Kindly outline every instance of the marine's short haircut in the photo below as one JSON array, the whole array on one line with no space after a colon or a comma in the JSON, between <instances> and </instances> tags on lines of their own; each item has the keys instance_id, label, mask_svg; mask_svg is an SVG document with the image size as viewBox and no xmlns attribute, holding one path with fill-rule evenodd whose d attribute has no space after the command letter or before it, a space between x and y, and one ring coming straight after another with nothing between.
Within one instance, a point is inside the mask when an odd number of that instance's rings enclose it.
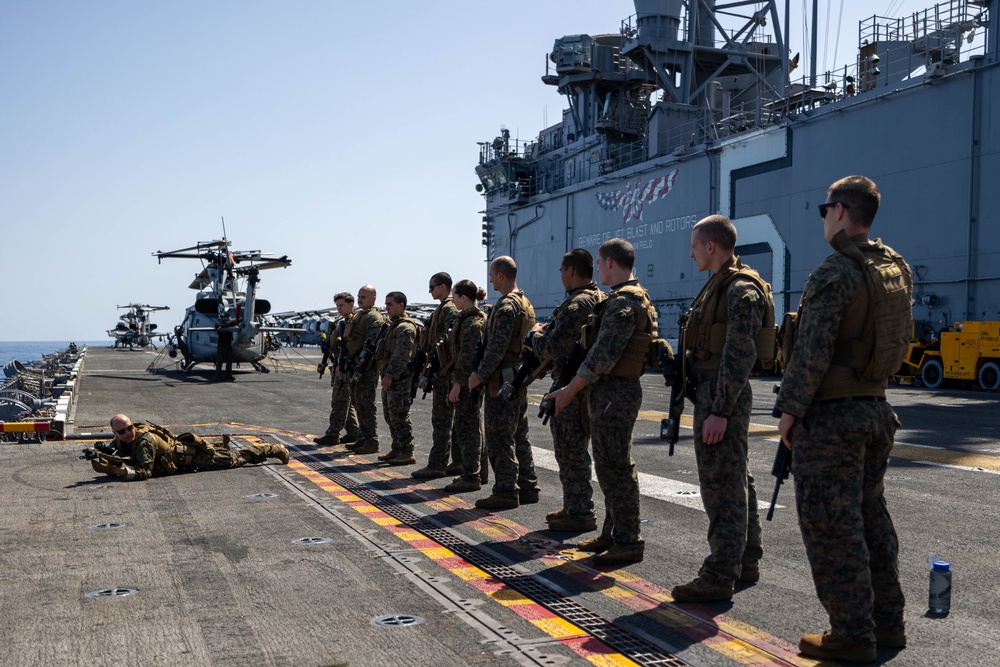
<instances>
[{"instance_id":1,"label":"marine's short haircut","mask_svg":"<svg viewBox=\"0 0 1000 667\"><path fill-rule=\"evenodd\" d=\"M475 285L471 280L464 279L456 283L452 291L457 294L475 301L480 301L486 297L486 291L482 288Z\"/></svg>"},{"instance_id":2,"label":"marine's short haircut","mask_svg":"<svg viewBox=\"0 0 1000 667\"><path fill-rule=\"evenodd\" d=\"M401 304L404 306L408 305L407 298L405 294L399 291L391 291L386 296L387 299L391 299L394 303Z\"/></svg>"},{"instance_id":3,"label":"marine's short haircut","mask_svg":"<svg viewBox=\"0 0 1000 667\"><path fill-rule=\"evenodd\" d=\"M448 273L444 272L440 272L431 276L430 280L435 283L440 284L444 284L449 290L453 287L453 282L451 277Z\"/></svg>"},{"instance_id":4,"label":"marine's short haircut","mask_svg":"<svg viewBox=\"0 0 1000 667\"><path fill-rule=\"evenodd\" d=\"M503 273L508 279L516 280L517 267L514 259L508 256L501 256L494 259L490 268L499 273Z\"/></svg>"},{"instance_id":5,"label":"marine's short haircut","mask_svg":"<svg viewBox=\"0 0 1000 667\"><path fill-rule=\"evenodd\" d=\"M880 192L876 184L870 179L864 176L854 175L839 179L828 188L828 200L839 202L848 206L846 210L849 217L856 223L870 229L880 205Z\"/></svg>"},{"instance_id":6,"label":"marine's short haircut","mask_svg":"<svg viewBox=\"0 0 1000 667\"><path fill-rule=\"evenodd\" d=\"M341 300L343 300L348 303L354 303L355 299L353 295L349 292L341 292L334 295L334 302Z\"/></svg>"},{"instance_id":7,"label":"marine's short haircut","mask_svg":"<svg viewBox=\"0 0 1000 667\"><path fill-rule=\"evenodd\" d=\"M359 295L363 291L370 293L373 297L377 297L377 293L375 287L371 285L363 285L359 290Z\"/></svg>"},{"instance_id":8,"label":"marine's short haircut","mask_svg":"<svg viewBox=\"0 0 1000 667\"><path fill-rule=\"evenodd\" d=\"M561 264L562 268L573 268L576 274L583 278L591 279L593 276L594 263L592 255L586 250L582 248L576 248L564 254Z\"/></svg>"},{"instance_id":9,"label":"marine's short haircut","mask_svg":"<svg viewBox=\"0 0 1000 667\"><path fill-rule=\"evenodd\" d=\"M713 242L724 250L730 251L734 250L737 240L737 232L735 226L726 216L716 214L705 217L694 226L693 230L704 243Z\"/></svg>"},{"instance_id":10,"label":"marine's short haircut","mask_svg":"<svg viewBox=\"0 0 1000 667\"><path fill-rule=\"evenodd\" d=\"M599 249L599 258L604 259L612 259L617 265L630 270L633 268L635 257L634 249L631 243L624 239L620 238L612 238L602 244Z\"/></svg>"}]
</instances>

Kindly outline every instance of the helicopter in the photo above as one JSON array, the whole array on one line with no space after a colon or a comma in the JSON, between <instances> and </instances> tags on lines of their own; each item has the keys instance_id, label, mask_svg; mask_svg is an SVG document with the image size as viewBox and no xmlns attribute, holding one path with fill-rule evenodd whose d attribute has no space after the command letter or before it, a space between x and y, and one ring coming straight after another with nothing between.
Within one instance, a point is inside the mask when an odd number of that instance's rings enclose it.
<instances>
[{"instance_id":1,"label":"helicopter","mask_svg":"<svg viewBox=\"0 0 1000 667\"><path fill-rule=\"evenodd\" d=\"M131 303L123 306L115 306L119 309L128 309L128 311L120 316L115 328L107 331L109 337L114 339L114 347L119 347L132 349L136 346L142 348L151 345L156 349L153 339L157 337L166 337L166 334L153 334L158 325L149 322L152 311L169 310L169 306L153 306L146 304Z\"/></svg>"},{"instance_id":2,"label":"helicopter","mask_svg":"<svg viewBox=\"0 0 1000 667\"><path fill-rule=\"evenodd\" d=\"M284 330L264 325L262 319L271 309L269 301L256 298L260 270L289 267L292 261L286 256L271 258L261 250L236 251L230 250L230 242L224 237L220 240L201 242L194 246L172 251L158 251L152 254L160 263L164 259L199 259L203 267L188 288L198 290L194 305L187 308L181 324L175 327L167 342L167 353L172 359L181 354L180 369L188 373L197 363L214 363L219 353L219 333L232 333L232 362L248 363L261 372L270 372L261 362L272 345L267 332Z\"/></svg>"}]
</instances>

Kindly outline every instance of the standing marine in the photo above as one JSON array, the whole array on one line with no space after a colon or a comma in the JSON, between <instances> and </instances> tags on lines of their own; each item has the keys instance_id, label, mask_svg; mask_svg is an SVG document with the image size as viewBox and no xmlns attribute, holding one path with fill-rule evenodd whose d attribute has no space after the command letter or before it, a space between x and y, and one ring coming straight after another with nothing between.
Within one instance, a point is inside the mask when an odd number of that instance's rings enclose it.
<instances>
[{"instance_id":1,"label":"standing marine","mask_svg":"<svg viewBox=\"0 0 1000 667\"><path fill-rule=\"evenodd\" d=\"M474 362L477 349L481 346L487 318L485 313L478 308L477 301L485 298L486 292L469 280L460 280L453 288L454 305L460 310L448 335L449 355L453 362L450 377L448 399L455 407L453 439L462 449L461 459L463 467L460 475L443 489L450 492L464 492L481 490L482 466L488 465L481 455L483 446L482 392L470 390L467 382L474 371Z\"/></svg>"},{"instance_id":2,"label":"standing marine","mask_svg":"<svg viewBox=\"0 0 1000 667\"><path fill-rule=\"evenodd\" d=\"M904 600L898 572L898 540L884 495L884 479L899 420L886 399L887 379L898 370L908 345L911 328L912 272L902 256L869 235L881 198L876 184L863 176L850 176L832 183L820 208L825 239L835 250L808 276L795 319L794 338L777 402L781 440L791 451L799 524L818 597L829 616L831 628L822 634L803 634L798 649L814 658L868 662L876 660L876 644L896 648L905 647ZM783 351L791 341L782 341Z\"/></svg>"},{"instance_id":3,"label":"standing marine","mask_svg":"<svg viewBox=\"0 0 1000 667\"><path fill-rule=\"evenodd\" d=\"M351 376L348 370L345 333L347 326L354 317L354 296L348 292L340 292L333 297L338 313L341 317L335 328L329 332L327 343L333 350L331 356L334 360L330 376L332 390L329 423L324 435L313 439L315 443L324 446L334 446L341 444L340 431L345 430L344 444L357 442L360 438L357 414L352 403L350 381Z\"/></svg>"},{"instance_id":4,"label":"standing marine","mask_svg":"<svg viewBox=\"0 0 1000 667\"><path fill-rule=\"evenodd\" d=\"M527 389L524 385L507 400L497 394L504 383L512 381L520 360L524 337L535 324L534 308L516 284L517 265L510 256L500 256L492 261L489 271L492 286L502 295L488 316L482 361L469 378L469 388L474 390L482 384L486 393L484 400L485 443L490 464L494 469L495 481L491 495L476 501L476 507L487 509L512 509L522 503L538 503L539 493L528 434L527 409Z\"/></svg>"},{"instance_id":5,"label":"standing marine","mask_svg":"<svg viewBox=\"0 0 1000 667\"><path fill-rule=\"evenodd\" d=\"M550 529L557 531L587 531L596 529L592 484L592 464L589 448L591 430L589 413L585 397L577 395L549 421L562 491L563 507L546 515ZM549 323L537 323L533 329L532 348L537 358L548 365L554 365L560 357L568 358L580 337L581 329L605 297L593 279L594 262L589 252L580 247L564 254L559 270L561 281L567 292L566 298L554 311ZM553 371L553 379L557 379L557 371Z\"/></svg>"},{"instance_id":6,"label":"standing marine","mask_svg":"<svg viewBox=\"0 0 1000 667\"><path fill-rule=\"evenodd\" d=\"M452 298L453 281L449 273L439 272L429 278L429 290L431 297L439 301L426 326L426 333L423 343L424 355L436 354L438 358L438 372L430 380L432 387L432 445L426 466L410 473L413 478L439 478L447 475L449 453L457 465L451 471L461 472L462 457L459 443L452 437L455 415L455 405L448 397L453 385L449 378L455 360L450 357L447 336L459 312Z\"/></svg>"},{"instance_id":7,"label":"standing marine","mask_svg":"<svg viewBox=\"0 0 1000 667\"><path fill-rule=\"evenodd\" d=\"M345 328L345 344L349 362L349 369L352 374L351 387L352 404L357 412L359 427L359 440L345 447L357 454L370 454L378 452L379 446L377 427L376 389L378 385L378 370L369 355L361 356L366 345L372 353L376 338L385 320L375 305L376 291L373 286L367 285L359 288L357 300L359 310Z\"/></svg>"},{"instance_id":8,"label":"standing marine","mask_svg":"<svg viewBox=\"0 0 1000 667\"><path fill-rule=\"evenodd\" d=\"M644 542L640 535L640 497L637 473L632 455L632 432L642 401L640 379L646 367L651 345L656 336L656 314L647 292L638 282L633 273L635 254L632 245L624 239L614 238L603 243L599 248L598 269L601 283L611 287L608 298L598 305L591 319L581 332L581 344L586 356L577 374L567 385L544 398L554 403L557 414L567 407L576 395L587 389L595 473L605 498L606 514L600 536L579 542L577 549L598 553L594 560L599 564L620 564L643 560Z\"/></svg>"},{"instance_id":9,"label":"standing marine","mask_svg":"<svg viewBox=\"0 0 1000 667\"><path fill-rule=\"evenodd\" d=\"M672 594L677 602L702 602L732 599L735 581L752 582L759 581L759 561L762 555L762 537L754 479L748 466L748 434L753 402L749 376L758 356L757 340L767 315L763 347L775 348L773 305L770 286L733 254L737 240L736 227L723 215L711 215L698 222L692 230L690 255L699 271L711 271L711 276L691 304L681 336L685 374L695 389L694 412L694 445L702 499L709 522L708 539L710 551L693 582L673 587Z\"/></svg>"},{"instance_id":10,"label":"standing marine","mask_svg":"<svg viewBox=\"0 0 1000 667\"><path fill-rule=\"evenodd\" d=\"M383 415L391 434L391 447L389 452L378 457L392 466L415 464L413 432L409 414L411 401L410 392L412 374L409 365L410 358L415 354L418 341L418 324L406 314L407 297L402 292L394 291L386 295L385 305L389 321L388 328L379 341L374 360L381 377Z\"/></svg>"}]
</instances>

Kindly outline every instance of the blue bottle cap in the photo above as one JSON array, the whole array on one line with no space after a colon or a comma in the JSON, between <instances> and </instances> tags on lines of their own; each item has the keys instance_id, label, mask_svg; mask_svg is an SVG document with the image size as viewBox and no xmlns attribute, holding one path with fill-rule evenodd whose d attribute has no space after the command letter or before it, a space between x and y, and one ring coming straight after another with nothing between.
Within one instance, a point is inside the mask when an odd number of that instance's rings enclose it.
<instances>
[{"instance_id":1,"label":"blue bottle cap","mask_svg":"<svg viewBox=\"0 0 1000 667\"><path fill-rule=\"evenodd\" d=\"M934 560L932 568L937 571L950 571L950 563L944 561Z\"/></svg>"}]
</instances>

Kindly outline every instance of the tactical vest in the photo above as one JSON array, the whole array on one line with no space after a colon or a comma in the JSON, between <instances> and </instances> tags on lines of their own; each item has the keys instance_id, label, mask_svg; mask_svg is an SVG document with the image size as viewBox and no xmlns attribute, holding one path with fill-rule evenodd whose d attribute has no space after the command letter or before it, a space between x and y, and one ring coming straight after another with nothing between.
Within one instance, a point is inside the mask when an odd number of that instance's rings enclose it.
<instances>
[{"instance_id":1,"label":"tactical vest","mask_svg":"<svg viewBox=\"0 0 1000 667\"><path fill-rule=\"evenodd\" d=\"M911 310L912 276L909 268L902 256L882 244L879 239L860 247L854 243L841 230L830 243L835 249L857 262L861 269L862 283L853 301L848 305L838 330L830 366L816 394L816 401L855 396L884 396L888 378L899 370L908 348L912 329Z\"/></svg>"},{"instance_id":2,"label":"tactical vest","mask_svg":"<svg viewBox=\"0 0 1000 667\"><path fill-rule=\"evenodd\" d=\"M177 445L174 435L165 428L159 425L149 422L135 425L136 434L133 446L143 434L148 434L154 443L154 457L152 471L153 476L162 476L176 473L178 469L177 453L175 451Z\"/></svg>"},{"instance_id":3,"label":"tactical vest","mask_svg":"<svg viewBox=\"0 0 1000 667\"><path fill-rule=\"evenodd\" d=\"M634 330L615 366L609 374L635 381L641 377L650 361L650 356L656 356L660 341L667 342L658 338L656 312L652 304L647 291L636 281L630 281L609 292L608 297L597 305L589 321L581 330L580 345L587 352L595 342L609 303L620 294L625 294L640 302L641 306L637 311L637 316Z\"/></svg>"},{"instance_id":4,"label":"tactical vest","mask_svg":"<svg viewBox=\"0 0 1000 667\"><path fill-rule=\"evenodd\" d=\"M404 323L409 323L414 327L415 333L414 340L408 355L411 358L419 347L420 339L420 331L423 327L422 324L406 315L391 321L389 328L380 340L376 349L374 360L379 371L383 371L388 365L396 349L396 336L398 328Z\"/></svg>"},{"instance_id":5,"label":"tactical vest","mask_svg":"<svg viewBox=\"0 0 1000 667\"><path fill-rule=\"evenodd\" d=\"M430 317L425 330L426 338L421 348L426 354L442 337L449 334L444 325L446 307L450 305L454 307L453 300L449 297L437 307Z\"/></svg>"},{"instance_id":6,"label":"tactical vest","mask_svg":"<svg viewBox=\"0 0 1000 667\"><path fill-rule=\"evenodd\" d=\"M514 305L517 320L515 327L499 368L509 368L518 365L525 335L531 330L535 323L535 314L532 306L520 289L501 298L494 307L494 313L505 299L510 301ZM487 329L487 340L490 335Z\"/></svg>"},{"instance_id":7,"label":"tactical vest","mask_svg":"<svg viewBox=\"0 0 1000 667\"><path fill-rule=\"evenodd\" d=\"M743 265L739 257L734 257L732 261L709 279L692 303L687 315L687 323L681 333L684 348L692 352L692 366L694 370L718 370L726 339L728 321L727 290L737 278L748 280L754 284L763 297L764 303L761 326L755 340L758 362L767 363L775 361L777 350L777 332L771 286L754 270Z\"/></svg>"},{"instance_id":8,"label":"tactical vest","mask_svg":"<svg viewBox=\"0 0 1000 667\"><path fill-rule=\"evenodd\" d=\"M346 326L344 334L348 358L356 358L363 348L365 340L375 326L382 322L381 316L375 307L359 310Z\"/></svg>"}]
</instances>

